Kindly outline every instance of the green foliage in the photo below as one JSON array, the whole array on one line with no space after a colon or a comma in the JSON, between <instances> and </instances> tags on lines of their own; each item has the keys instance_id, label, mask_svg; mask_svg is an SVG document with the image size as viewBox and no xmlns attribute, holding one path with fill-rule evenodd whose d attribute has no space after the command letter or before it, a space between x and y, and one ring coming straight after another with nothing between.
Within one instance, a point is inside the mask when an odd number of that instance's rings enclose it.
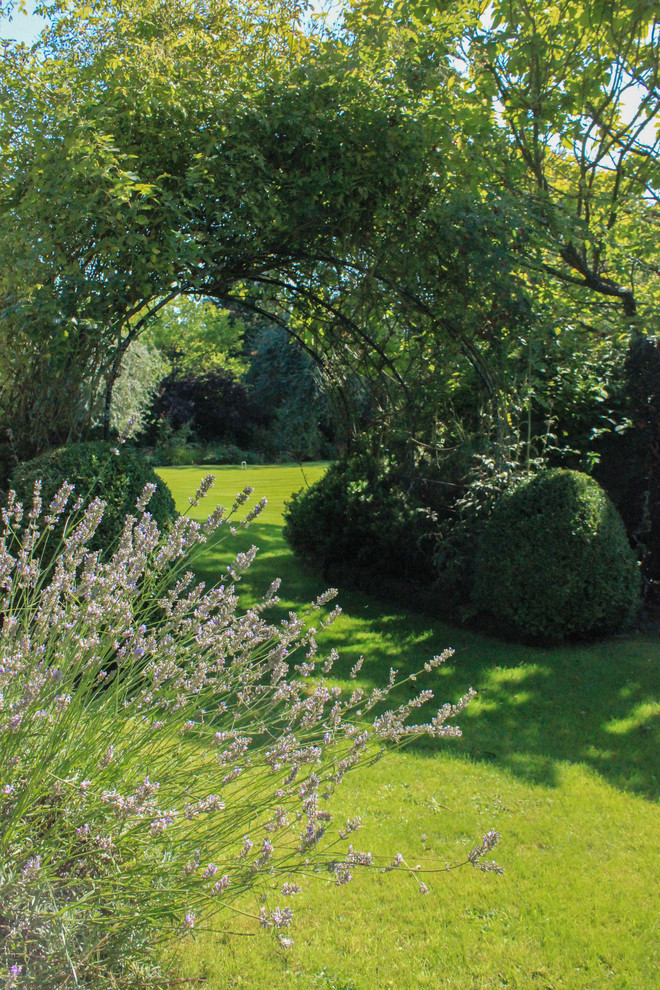
<instances>
[{"instance_id":1,"label":"green foliage","mask_svg":"<svg viewBox=\"0 0 660 990\"><path fill-rule=\"evenodd\" d=\"M164 347L187 350L187 376L236 358L230 312L266 317L301 341L323 372L346 450L369 431L369 450L388 452L414 444L432 457L485 436L505 448L524 441L526 466L538 455L563 466L588 467L597 433L618 426L608 395L631 332L657 321L656 228L659 147L650 130L658 111L658 24L650 4L494 0L487 17L477 0L424 4L346 0L328 25L295 0L222 0L210 7L193 0L136 0L96 6L75 0L50 6L51 26L34 53L8 46L2 70L0 244L5 264L0 280L0 428L12 427L21 457L90 433L129 340L153 324ZM310 411L319 395L301 387L296 401L282 401L254 446L306 456L330 455L314 438ZM249 445L245 436L200 432L198 439Z\"/></svg>"},{"instance_id":2,"label":"green foliage","mask_svg":"<svg viewBox=\"0 0 660 990\"><path fill-rule=\"evenodd\" d=\"M12 473L16 468L18 463L18 459L11 443L9 442L0 443L0 491L6 490Z\"/></svg>"},{"instance_id":3,"label":"green foliage","mask_svg":"<svg viewBox=\"0 0 660 990\"><path fill-rule=\"evenodd\" d=\"M508 135L513 167L508 171L529 211L528 220L518 233L535 241L536 252L526 255L527 266L546 273L546 284L558 283L570 288L579 307L575 286L587 297L615 300L628 320L654 311L648 290L649 274L648 240L655 224L645 199L647 189L656 185L659 178L660 146L650 133L660 105L657 89L660 27L652 5L627 1L620 4L568 0L517 2L494 0L487 17L461 29L468 61L464 84L472 90L476 99L498 107L499 124Z\"/></svg>"},{"instance_id":4,"label":"green foliage","mask_svg":"<svg viewBox=\"0 0 660 990\"><path fill-rule=\"evenodd\" d=\"M497 218L498 189L472 187L482 173L453 141L462 121L455 101L444 87L442 66L425 74L425 88L412 87L399 61L415 54L403 31L393 49L356 46L354 30L326 32L321 21L302 22L298 3L220 3L208 8L193 1L130 0L112 8L75 2L53 12L52 28L39 50L5 66L9 98L0 121L7 143L0 210L7 277L0 280L2 391L0 417L10 424L26 453L88 435L93 411L104 398L126 343L162 316L171 343L183 309L201 327L195 311L214 306L180 299L211 299L234 312L241 306L272 318L303 340L338 389L348 381L368 380L371 405L386 422L410 382L405 401L424 394L415 377L431 388L440 357L479 365L475 340L485 332L499 338L525 309L511 280L509 219ZM407 430L415 422L408 407L398 413ZM276 426L283 431L289 422L284 412Z\"/></svg>"},{"instance_id":5,"label":"green foliage","mask_svg":"<svg viewBox=\"0 0 660 990\"><path fill-rule=\"evenodd\" d=\"M321 269L345 268L361 245L369 246L380 212L395 218L428 182L434 138L408 114L391 121L399 105L391 86L381 85L348 47L302 27L299 3L204 4L130 0L126 4L96 8L74 2L53 13L52 29L37 52L6 60L0 129L7 152L0 161L3 258L20 279L1 277L3 410L26 446L54 445L89 429L90 415L128 337L143 330L161 308L181 295L216 299L224 306L241 304L251 283L265 281L288 287L303 301Z\"/></svg>"},{"instance_id":6,"label":"green foliage","mask_svg":"<svg viewBox=\"0 0 660 990\"><path fill-rule=\"evenodd\" d=\"M660 473L660 340L639 335L632 339L625 361L623 379L617 397L621 407L621 425L617 430L603 436L598 447L600 457L593 473L607 491L622 516L632 543L639 557L645 579L651 583L651 590L660 577L660 490L658 482Z\"/></svg>"},{"instance_id":7,"label":"green foliage","mask_svg":"<svg viewBox=\"0 0 660 990\"><path fill-rule=\"evenodd\" d=\"M182 445L170 445L155 449L153 453L148 455L149 462L156 466L162 465L173 466L190 466L200 462L197 450L193 445Z\"/></svg>"},{"instance_id":8,"label":"green foliage","mask_svg":"<svg viewBox=\"0 0 660 990\"><path fill-rule=\"evenodd\" d=\"M162 460L157 463L238 463L249 458L245 450L259 451L261 460L310 460L334 454L328 397L323 390L319 371L310 357L285 329L261 320L246 334L244 368L248 369L239 381L234 377L231 360L225 368L219 363L206 370L202 359L197 367L196 357L204 347L203 326L198 331L202 336L196 344L184 335L176 352L169 350L174 371L164 379L151 407L146 441L171 450L166 456L177 456L172 449L192 442L196 449L194 453L181 453L182 460ZM204 447L219 447L219 456L202 451Z\"/></svg>"},{"instance_id":9,"label":"green foliage","mask_svg":"<svg viewBox=\"0 0 660 990\"><path fill-rule=\"evenodd\" d=\"M112 553L122 532L126 515L136 513L136 501L147 484L156 484L156 490L150 501L149 510L160 527L166 528L177 516L173 499L167 486L146 463L140 452L126 447L116 448L103 442L88 442L58 449L25 462L14 471L10 484L20 501L30 505L35 482L40 479L42 483L41 495L45 505L49 504L65 480L75 485L77 495L85 499L99 497L108 503L91 545L93 549ZM55 540L51 539L50 546L54 546Z\"/></svg>"},{"instance_id":10,"label":"green foliage","mask_svg":"<svg viewBox=\"0 0 660 990\"><path fill-rule=\"evenodd\" d=\"M594 480L579 472L553 469L541 471L498 501L485 528L476 557L473 602L479 610L492 614L509 632L550 641L571 637L585 637L614 632L632 623L640 607L640 577L638 564L628 543L623 522L606 494Z\"/></svg>"},{"instance_id":11,"label":"green foliage","mask_svg":"<svg viewBox=\"0 0 660 990\"><path fill-rule=\"evenodd\" d=\"M179 297L162 308L150 323L147 338L167 356L176 372L182 375L197 375L222 369L238 375L245 370L245 363L241 358L243 324L229 313L210 300L200 300L194 297Z\"/></svg>"},{"instance_id":12,"label":"green foliage","mask_svg":"<svg viewBox=\"0 0 660 990\"><path fill-rule=\"evenodd\" d=\"M302 489L292 496L285 513L285 538L298 555L326 571L332 568L365 569L383 578L425 583L432 577L435 530L432 516L419 502L396 486L395 480L378 460L367 455L360 455L331 465L324 477L307 489Z\"/></svg>"},{"instance_id":13,"label":"green foliage","mask_svg":"<svg viewBox=\"0 0 660 990\"><path fill-rule=\"evenodd\" d=\"M463 481L454 488L455 495L438 512L438 538L435 556L436 584L446 614L464 615L466 607L469 613L475 571L475 560L479 544L486 525L500 497L530 473L521 467L514 450L508 451L508 457L503 457L503 445L499 446L497 458L490 454L474 455L472 466L466 470Z\"/></svg>"}]
</instances>

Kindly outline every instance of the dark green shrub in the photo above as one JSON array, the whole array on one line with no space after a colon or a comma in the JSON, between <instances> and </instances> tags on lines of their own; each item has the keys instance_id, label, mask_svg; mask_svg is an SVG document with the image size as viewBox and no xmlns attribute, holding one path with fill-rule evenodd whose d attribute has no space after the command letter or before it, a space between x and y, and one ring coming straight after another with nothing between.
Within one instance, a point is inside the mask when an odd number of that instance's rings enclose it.
<instances>
[{"instance_id":1,"label":"dark green shrub","mask_svg":"<svg viewBox=\"0 0 660 990\"><path fill-rule=\"evenodd\" d=\"M200 463L201 455L197 447L190 445L174 445L172 446L157 448L152 459L157 466L190 466Z\"/></svg>"},{"instance_id":2,"label":"dark green shrub","mask_svg":"<svg viewBox=\"0 0 660 990\"><path fill-rule=\"evenodd\" d=\"M530 476L530 472L515 459L515 452L511 449L509 459L497 459L487 454L475 454L465 477L451 486L450 491L453 495L438 512L438 537L435 558L437 573L436 588L444 604L445 612L456 617L465 617L465 610L472 611L471 600L475 569L475 561L482 534L494 507L502 495Z\"/></svg>"},{"instance_id":3,"label":"dark green shrub","mask_svg":"<svg viewBox=\"0 0 660 990\"><path fill-rule=\"evenodd\" d=\"M325 571L342 566L373 571L384 578L427 582L432 578L435 531L434 520L427 510L407 493L397 488L394 480L377 460L365 454L332 464L322 479L310 487L297 492L286 505L284 535L296 554Z\"/></svg>"},{"instance_id":4,"label":"dark green shrub","mask_svg":"<svg viewBox=\"0 0 660 990\"><path fill-rule=\"evenodd\" d=\"M12 474L10 485L24 504L30 505L35 480L42 479L42 497L44 505L48 504L66 479L76 486L75 494L88 500L97 496L103 498L107 505L92 544L92 549L113 550L122 531L126 514L136 514L136 500L148 482L158 486L147 508L162 530L177 516L173 498L167 486L155 473L138 451L123 447L118 450L110 444L101 442L89 442L56 449L22 464ZM58 540L52 539L50 544L54 546Z\"/></svg>"},{"instance_id":5,"label":"dark green shrub","mask_svg":"<svg viewBox=\"0 0 660 990\"><path fill-rule=\"evenodd\" d=\"M232 444L209 444L202 447L200 458L197 463L211 465L216 464L239 465L244 461L248 464L259 464L263 462L259 455L252 451L246 451Z\"/></svg>"},{"instance_id":6,"label":"dark green shrub","mask_svg":"<svg viewBox=\"0 0 660 990\"><path fill-rule=\"evenodd\" d=\"M641 579L637 562L629 545L621 518L603 490L591 477L575 471L554 469L542 471L499 499L484 530L476 556L473 602L480 611L489 613L512 633L548 641L611 633L633 622L640 604Z\"/></svg>"},{"instance_id":7,"label":"dark green shrub","mask_svg":"<svg viewBox=\"0 0 660 990\"><path fill-rule=\"evenodd\" d=\"M143 453L146 463L156 466L226 465L240 465L244 460L247 464L254 465L263 463L263 458L258 453L241 449L232 444L209 444L193 443L155 447Z\"/></svg>"},{"instance_id":8,"label":"dark green shrub","mask_svg":"<svg viewBox=\"0 0 660 990\"><path fill-rule=\"evenodd\" d=\"M647 581L647 591L655 591L656 601L660 569L660 339L637 334L631 339L624 367L624 375L617 398L621 404L620 427L603 435L595 445L600 457L592 473L608 493L621 515Z\"/></svg>"}]
</instances>

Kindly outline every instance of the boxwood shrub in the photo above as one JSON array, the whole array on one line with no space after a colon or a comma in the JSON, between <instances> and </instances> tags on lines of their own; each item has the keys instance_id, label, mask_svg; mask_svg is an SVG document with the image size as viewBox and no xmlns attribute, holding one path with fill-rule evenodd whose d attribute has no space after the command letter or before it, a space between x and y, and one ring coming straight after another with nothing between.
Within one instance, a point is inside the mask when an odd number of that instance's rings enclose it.
<instances>
[{"instance_id":1,"label":"boxwood shrub","mask_svg":"<svg viewBox=\"0 0 660 990\"><path fill-rule=\"evenodd\" d=\"M286 506L284 535L296 554L327 573L334 574L341 568L371 571L382 578L426 583L434 577L435 522L429 511L399 487L385 465L369 455L361 454L334 463L317 483L294 494Z\"/></svg>"},{"instance_id":2,"label":"boxwood shrub","mask_svg":"<svg viewBox=\"0 0 660 990\"><path fill-rule=\"evenodd\" d=\"M126 514L135 514L136 500L148 482L158 485L148 508L161 530L177 516L174 500L166 484L145 461L139 451L125 447L117 448L106 442L87 442L55 449L22 464L12 474L10 486L25 505L30 505L35 481L41 478L43 503L47 505L65 480L75 485L75 494L87 500L99 496L107 503L103 518L90 545L92 549L112 553L122 531ZM55 548L58 535L57 530L49 543Z\"/></svg>"},{"instance_id":3,"label":"boxwood shrub","mask_svg":"<svg viewBox=\"0 0 660 990\"><path fill-rule=\"evenodd\" d=\"M489 614L515 636L553 642L570 637L581 638L614 632L632 623L640 606L641 580L638 564L629 545L621 518L607 496L594 479L577 471L551 469L541 471L499 499L484 530L476 555L473 600L476 609Z\"/></svg>"}]
</instances>

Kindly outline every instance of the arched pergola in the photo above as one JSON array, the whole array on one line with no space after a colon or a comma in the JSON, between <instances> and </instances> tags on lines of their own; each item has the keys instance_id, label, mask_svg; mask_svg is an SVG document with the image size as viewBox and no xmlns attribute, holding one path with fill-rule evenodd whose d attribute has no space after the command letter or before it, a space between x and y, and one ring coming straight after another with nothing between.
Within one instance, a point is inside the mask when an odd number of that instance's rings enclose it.
<instances>
[{"instance_id":1,"label":"arched pergola","mask_svg":"<svg viewBox=\"0 0 660 990\"><path fill-rule=\"evenodd\" d=\"M44 59L30 66L30 80L6 111L24 122L14 133L3 203L4 228L1 242L10 272L0 282L4 340L11 344L12 360L5 360L0 414L25 452L81 438L90 430L92 411L105 403L107 431L111 393L125 350L163 305L180 295L200 296L267 316L287 329L330 375L364 375L377 383L384 404L393 385L405 397L410 368L428 365L429 340L441 341L466 355L490 389L489 377L469 331L481 304L474 289L456 207L445 211L445 199L457 191L448 152L437 147L443 97L434 98L432 110L399 80L361 66L345 44L284 43L275 29L254 55L266 21L256 18L254 31L235 35L231 49L232 24L215 15L226 36L222 44L181 26L186 5L169 8L172 21L155 28L144 3L106 30L102 18L73 42L62 28L49 51L69 45L69 61ZM493 232L484 228L478 235L485 244ZM237 15L230 2L224 15Z\"/></svg>"}]
</instances>

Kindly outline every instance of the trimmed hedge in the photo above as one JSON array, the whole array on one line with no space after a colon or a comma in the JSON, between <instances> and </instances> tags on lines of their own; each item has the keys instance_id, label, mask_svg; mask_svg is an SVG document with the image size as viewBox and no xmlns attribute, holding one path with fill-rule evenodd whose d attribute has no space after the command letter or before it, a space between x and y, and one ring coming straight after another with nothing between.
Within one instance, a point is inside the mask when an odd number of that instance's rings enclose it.
<instances>
[{"instance_id":1,"label":"trimmed hedge","mask_svg":"<svg viewBox=\"0 0 660 990\"><path fill-rule=\"evenodd\" d=\"M97 496L103 498L107 504L102 520L90 545L94 550L113 551L123 530L125 515L136 513L136 500L148 482L158 486L147 508L162 530L176 518L177 514L173 498L166 484L145 461L139 451L124 447L118 449L111 444L102 442L88 442L55 449L22 464L14 471L9 485L25 505L30 506L35 480L42 479L42 501L46 507L65 480L75 485L76 496L82 496L86 502ZM54 535L57 539L60 534L56 529Z\"/></svg>"},{"instance_id":2,"label":"trimmed hedge","mask_svg":"<svg viewBox=\"0 0 660 990\"><path fill-rule=\"evenodd\" d=\"M142 455L147 463L155 467L162 466L221 465L237 465L244 461L248 464L253 465L262 464L264 460L257 452L243 450L232 444L210 444L188 443L162 446L143 451Z\"/></svg>"},{"instance_id":3,"label":"trimmed hedge","mask_svg":"<svg viewBox=\"0 0 660 990\"><path fill-rule=\"evenodd\" d=\"M343 567L369 571L382 578L428 583L434 576L435 523L431 514L406 492L402 491L377 460L367 455L360 455L332 464L322 478L313 485L294 494L286 506L284 535L296 554L326 572Z\"/></svg>"},{"instance_id":4,"label":"trimmed hedge","mask_svg":"<svg viewBox=\"0 0 660 990\"><path fill-rule=\"evenodd\" d=\"M624 524L611 501L595 480L577 471L553 469L540 472L498 500L482 535L476 557L472 601L479 611L489 613L512 634L551 642L570 637L580 638L616 632L633 622L640 607L641 581L639 566L627 540Z\"/></svg>"}]
</instances>

